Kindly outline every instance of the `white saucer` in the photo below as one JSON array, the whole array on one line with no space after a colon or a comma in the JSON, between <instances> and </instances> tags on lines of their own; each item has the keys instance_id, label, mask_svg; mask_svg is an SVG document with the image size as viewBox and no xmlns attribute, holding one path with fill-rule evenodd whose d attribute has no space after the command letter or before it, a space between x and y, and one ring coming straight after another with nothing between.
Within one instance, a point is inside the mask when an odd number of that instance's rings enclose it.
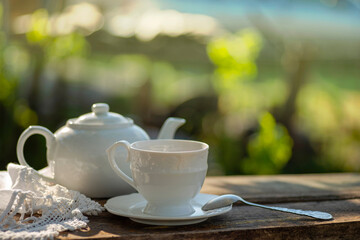
<instances>
[{"instance_id":1,"label":"white saucer","mask_svg":"<svg viewBox=\"0 0 360 240\"><path fill-rule=\"evenodd\" d=\"M121 216L128 217L132 220L136 222L153 225L166 225L170 226L181 225L185 225L198 223L206 220L211 217L226 213L232 209L232 205L225 207L213 210L207 211L202 211L201 208L206 202L218 196L216 195L205 194L199 193L192 201L195 211L192 215L178 217L180 216L173 217L169 216L155 216L146 214L142 212L147 202L141 195L137 193L132 193L134 194L125 195L112 198L108 200L104 206L110 213Z\"/></svg>"}]
</instances>

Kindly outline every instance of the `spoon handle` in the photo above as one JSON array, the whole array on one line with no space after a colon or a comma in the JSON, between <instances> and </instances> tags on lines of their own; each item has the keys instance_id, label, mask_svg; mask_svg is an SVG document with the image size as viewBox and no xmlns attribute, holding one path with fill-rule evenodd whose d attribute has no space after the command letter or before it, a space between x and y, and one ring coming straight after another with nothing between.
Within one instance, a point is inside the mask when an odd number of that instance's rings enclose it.
<instances>
[{"instance_id":1,"label":"spoon handle","mask_svg":"<svg viewBox=\"0 0 360 240\"><path fill-rule=\"evenodd\" d=\"M310 211L306 210L292 209L281 207L268 206L254 203L246 201L241 197L237 195L231 194L226 194L212 199L205 204L203 205L202 209L203 211L207 211L223 207L230 205L235 202L240 201L246 204L257 207L273 210L302 215L308 216L314 218L324 220L329 220L333 219L332 215L328 213L317 211Z\"/></svg>"},{"instance_id":2,"label":"spoon handle","mask_svg":"<svg viewBox=\"0 0 360 240\"><path fill-rule=\"evenodd\" d=\"M273 210L285 212L312 217L318 219L326 220L330 220L333 218L331 214L323 212L317 211L312 211L296 209L291 209L282 207L278 207L262 205L254 203L249 202L243 199L240 200L244 202L244 203L254 206L268 209Z\"/></svg>"}]
</instances>

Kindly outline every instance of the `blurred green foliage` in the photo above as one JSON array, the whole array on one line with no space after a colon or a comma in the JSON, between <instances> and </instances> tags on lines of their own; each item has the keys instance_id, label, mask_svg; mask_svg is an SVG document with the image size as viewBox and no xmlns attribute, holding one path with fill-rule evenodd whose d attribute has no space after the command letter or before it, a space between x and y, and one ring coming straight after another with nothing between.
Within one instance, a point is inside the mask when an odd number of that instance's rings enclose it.
<instances>
[{"instance_id":1,"label":"blurred green foliage","mask_svg":"<svg viewBox=\"0 0 360 240\"><path fill-rule=\"evenodd\" d=\"M235 172L239 172L247 174L271 174L280 173L283 168L291 157L292 140L284 126L277 124L274 118L269 112L261 114L261 105L265 102L270 102L270 99L262 98L263 91L253 86L249 85L247 81L256 79L257 73L257 67L256 60L262 47L262 39L259 33L250 29L245 29L235 34L213 39L207 46L209 57L216 67L214 74L214 86L220 99L219 106L225 122L235 119L235 123L229 126L224 126L223 134L229 134L228 141L234 141L232 148L227 150L230 154L225 155L226 160L224 160L223 150L218 158L222 161L227 162L225 171ZM241 148L240 143L236 147L236 139L241 132L235 124L237 118L239 127L244 119L248 119L252 117L259 119L259 128L252 136L242 154L236 154L236 148ZM237 155L239 158L233 158Z\"/></svg>"},{"instance_id":2,"label":"blurred green foliage","mask_svg":"<svg viewBox=\"0 0 360 240\"><path fill-rule=\"evenodd\" d=\"M30 28L26 35L27 40L29 44L37 45L43 48L45 53L45 57L50 60L53 59L63 60L65 58L78 56L85 57L89 48L88 44L84 36L76 32L71 33L63 35L57 35L53 36L50 34L51 24L49 21L49 15L46 9L38 9L32 14Z\"/></svg>"},{"instance_id":3,"label":"blurred green foliage","mask_svg":"<svg viewBox=\"0 0 360 240\"><path fill-rule=\"evenodd\" d=\"M27 39L30 44L35 44L44 45L46 44L49 37L48 32L48 13L46 9L38 9L32 14L31 19L30 28L29 30L26 34Z\"/></svg>"},{"instance_id":4,"label":"blurred green foliage","mask_svg":"<svg viewBox=\"0 0 360 240\"><path fill-rule=\"evenodd\" d=\"M28 57L23 48L17 44L11 43L8 38L5 31L0 31L0 69L1 67L0 76L0 102L3 108L6 109L7 114L2 113L2 123L4 127L1 128L5 137L11 131L14 124L15 123L22 127L26 127L30 124L37 124L37 114L31 109L29 107L26 102L19 98L17 93L19 85L19 75L25 71L26 67L19 59L23 58L25 61ZM3 6L0 4L0 19L2 19L3 13ZM1 142L7 141L2 137ZM1 20L1 25L5 24Z\"/></svg>"},{"instance_id":5,"label":"blurred green foliage","mask_svg":"<svg viewBox=\"0 0 360 240\"><path fill-rule=\"evenodd\" d=\"M216 65L215 76L215 86L219 91L232 89L237 86L237 81L244 79L251 79L255 77L257 73L257 66L255 61L261 49L262 43L261 36L255 31L250 29L246 29L234 34L228 34L222 37L216 38L210 41L207 46L207 50L210 60Z\"/></svg>"},{"instance_id":6,"label":"blurred green foliage","mask_svg":"<svg viewBox=\"0 0 360 240\"><path fill-rule=\"evenodd\" d=\"M267 112L260 117L259 122L260 128L251 138L247 146L248 155L249 157L244 159L242 163L242 169L245 174L273 174L280 173L283 168L291 157L293 143L291 137L290 137L286 128L280 124L277 124L273 116Z\"/></svg>"}]
</instances>

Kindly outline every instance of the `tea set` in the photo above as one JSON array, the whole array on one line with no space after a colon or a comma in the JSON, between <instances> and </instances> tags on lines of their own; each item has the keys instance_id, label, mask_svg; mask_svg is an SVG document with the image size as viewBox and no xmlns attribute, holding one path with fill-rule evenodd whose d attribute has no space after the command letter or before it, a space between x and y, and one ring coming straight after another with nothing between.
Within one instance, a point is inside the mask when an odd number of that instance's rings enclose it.
<instances>
[{"instance_id":1,"label":"tea set","mask_svg":"<svg viewBox=\"0 0 360 240\"><path fill-rule=\"evenodd\" d=\"M39 134L44 136L46 140L47 154L47 162L50 169L53 181L70 189L78 191L89 197L96 198L106 198L123 194L130 193L136 191L132 187L121 179L117 175L112 169L107 159L106 149L115 142L121 140L126 140L131 143L142 140L149 140L148 134L141 128L134 124L133 120L116 113L109 112L109 105L102 103L92 104L92 112L73 119L69 119L64 126L59 129L54 133L42 126L31 126L22 133L18 141L17 150L17 156L21 165L28 166L23 153L23 148L26 141L32 134ZM170 118L165 121L158 136L159 139L173 138L175 132L179 127L185 123L185 119L175 118ZM126 149L119 149L116 155L116 160L126 174L131 175L130 166L126 161Z\"/></svg>"},{"instance_id":2,"label":"tea set","mask_svg":"<svg viewBox=\"0 0 360 240\"><path fill-rule=\"evenodd\" d=\"M134 123L132 119L123 116L117 113L109 112L109 104L101 103L92 104L92 112L73 119L69 119L66 124L54 133L42 126L31 126L22 133L18 141L17 150L17 156L21 165L29 166L24 157L23 148L28 138L35 133L45 136L47 151L47 161L51 175L42 177L73 190L79 191L89 197L96 198L109 198L104 206L109 212L116 215L128 217L135 222L154 225L183 225L199 223L211 217L226 213L232 209L232 203L240 199L229 196L222 196L200 193L208 168L207 162L209 146L205 143L197 141L172 139L177 129L186 122L181 118L168 118L163 125L156 140L151 140L146 132ZM300 214L301 210L289 209L291 213ZM269 207L264 206L273 210L280 210Z\"/></svg>"}]
</instances>

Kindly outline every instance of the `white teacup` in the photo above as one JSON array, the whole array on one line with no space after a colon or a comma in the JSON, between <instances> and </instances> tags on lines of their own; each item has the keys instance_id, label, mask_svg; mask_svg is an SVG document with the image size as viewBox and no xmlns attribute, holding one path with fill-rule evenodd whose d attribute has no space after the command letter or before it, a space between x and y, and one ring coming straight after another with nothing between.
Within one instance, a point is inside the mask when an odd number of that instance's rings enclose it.
<instances>
[{"instance_id":1,"label":"white teacup","mask_svg":"<svg viewBox=\"0 0 360 240\"><path fill-rule=\"evenodd\" d=\"M200 191L206 175L207 167L208 145L202 142L183 140L147 140L135 142L130 144L126 141L119 141L115 143L107 149L108 157L110 164L115 172L125 181L133 187L147 200L147 204L143 211L144 213L159 216L183 216L192 214L195 211L190 202ZM117 164L114 157L115 149L119 146L124 146L128 151L128 161L130 161L130 167L132 174L132 178L124 173Z\"/></svg>"}]
</instances>

